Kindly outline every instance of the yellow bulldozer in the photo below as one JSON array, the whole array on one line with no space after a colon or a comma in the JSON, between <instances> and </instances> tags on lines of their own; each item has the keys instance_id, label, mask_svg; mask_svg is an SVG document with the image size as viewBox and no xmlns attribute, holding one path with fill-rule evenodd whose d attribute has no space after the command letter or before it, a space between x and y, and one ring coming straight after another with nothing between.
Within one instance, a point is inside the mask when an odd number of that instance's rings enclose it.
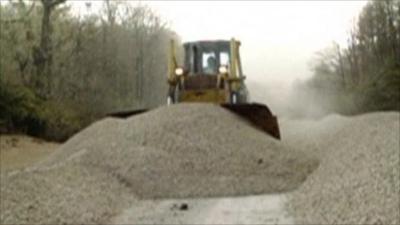
<instances>
[{"instance_id":1,"label":"yellow bulldozer","mask_svg":"<svg viewBox=\"0 0 400 225\"><path fill-rule=\"evenodd\" d=\"M257 103L249 103L249 96L248 91L244 82L245 78L242 69L239 52L240 42L232 38L231 40L201 41L184 43L184 66L178 66L175 43L171 39L168 66L168 85L167 104L176 104L182 102L205 102L217 104L245 119L252 125L257 128L280 140L280 134L277 119L271 112L267 106ZM125 117L144 112L148 110L136 110L131 111L112 113L111 116L118 117Z\"/></svg>"}]
</instances>

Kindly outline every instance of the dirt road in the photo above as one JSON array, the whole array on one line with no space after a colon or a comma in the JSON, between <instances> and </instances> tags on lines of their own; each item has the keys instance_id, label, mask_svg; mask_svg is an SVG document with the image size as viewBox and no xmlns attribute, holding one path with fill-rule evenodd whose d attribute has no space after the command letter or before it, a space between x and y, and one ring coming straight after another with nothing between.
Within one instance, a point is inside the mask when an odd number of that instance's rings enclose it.
<instances>
[{"instance_id":1,"label":"dirt road","mask_svg":"<svg viewBox=\"0 0 400 225\"><path fill-rule=\"evenodd\" d=\"M227 198L191 199L184 199L178 200L174 199L166 200L150 200L140 201L130 208L124 211L112 220L112 224L293 224L294 222L290 216L286 212L284 207L286 199L285 195L261 195L259 196L233 197Z\"/></svg>"},{"instance_id":2,"label":"dirt road","mask_svg":"<svg viewBox=\"0 0 400 225\"><path fill-rule=\"evenodd\" d=\"M0 168L3 173L10 170L21 169L33 165L39 161L45 158L57 149L61 145L57 143L49 142L23 135L0 135Z\"/></svg>"}]
</instances>

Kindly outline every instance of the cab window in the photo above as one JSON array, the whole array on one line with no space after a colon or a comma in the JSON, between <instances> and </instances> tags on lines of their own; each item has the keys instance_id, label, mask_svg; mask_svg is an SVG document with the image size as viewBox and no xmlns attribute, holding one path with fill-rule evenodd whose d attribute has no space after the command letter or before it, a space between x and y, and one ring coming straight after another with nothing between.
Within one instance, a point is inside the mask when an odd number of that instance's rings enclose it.
<instances>
[{"instance_id":1,"label":"cab window","mask_svg":"<svg viewBox=\"0 0 400 225\"><path fill-rule=\"evenodd\" d=\"M229 66L230 63L229 54L228 52L220 52L220 65Z\"/></svg>"},{"instance_id":2,"label":"cab window","mask_svg":"<svg viewBox=\"0 0 400 225\"><path fill-rule=\"evenodd\" d=\"M217 60L215 52L203 52L202 57L202 69L203 73L208 74L213 74L217 73Z\"/></svg>"}]
</instances>

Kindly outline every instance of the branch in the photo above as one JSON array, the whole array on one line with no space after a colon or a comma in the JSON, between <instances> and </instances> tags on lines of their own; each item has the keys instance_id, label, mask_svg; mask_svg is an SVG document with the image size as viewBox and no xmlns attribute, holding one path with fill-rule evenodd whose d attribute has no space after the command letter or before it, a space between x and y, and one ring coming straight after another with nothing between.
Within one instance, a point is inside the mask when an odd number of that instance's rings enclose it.
<instances>
[{"instance_id":1,"label":"branch","mask_svg":"<svg viewBox=\"0 0 400 225\"><path fill-rule=\"evenodd\" d=\"M35 6L35 2L33 2L31 6L25 14L26 15L21 16L20 18L14 19L2 20L1 18L0 21L2 23L15 23L24 21L30 14L33 10Z\"/></svg>"},{"instance_id":2,"label":"branch","mask_svg":"<svg viewBox=\"0 0 400 225\"><path fill-rule=\"evenodd\" d=\"M53 8L60 4L64 3L65 2L67 1L65 0L41 0L41 1L43 5L43 7L52 9Z\"/></svg>"},{"instance_id":3,"label":"branch","mask_svg":"<svg viewBox=\"0 0 400 225\"><path fill-rule=\"evenodd\" d=\"M58 5L66 2L66 0L56 0L52 1L52 3L50 5L50 7L54 7Z\"/></svg>"}]
</instances>

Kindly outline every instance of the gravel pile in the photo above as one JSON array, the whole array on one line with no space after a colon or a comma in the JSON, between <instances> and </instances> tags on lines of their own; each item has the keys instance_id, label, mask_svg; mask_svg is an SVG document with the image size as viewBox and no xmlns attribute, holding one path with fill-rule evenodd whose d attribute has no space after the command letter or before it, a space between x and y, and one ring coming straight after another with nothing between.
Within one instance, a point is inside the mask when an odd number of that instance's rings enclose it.
<instances>
[{"instance_id":1,"label":"gravel pile","mask_svg":"<svg viewBox=\"0 0 400 225\"><path fill-rule=\"evenodd\" d=\"M66 166L43 170L34 170L1 176L1 191L0 224L94 224L103 223L116 215L123 209L135 203L134 193L127 187L121 184L116 177L98 168L93 168L78 166Z\"/></svg>"},{"instance_id":2,"label":"gravel pile","mask_svg":"<svg viewBox=\"0 0 400 225\"><path fill-rule=\"evenodd\" d=\"M255 129L235 115L218 106L207 104L180 104L172 107L165 107L125 120L109 120L98 123L83 132L64 145L62 149L50 159L47 165L54 165L65 159L78 154L76 162L81 165L90 165L103 168L116 174L129 185L140 198L191 197L200 197L265 193L286 191L296 188L317 165L317 161L310 158L301 153L293 154L291 150L285 147L278 141Z\"/></svg>"},{"instance_id":3,"label":"gravel pile","mask_svg":"<svg viewBox=\"0 0 400 225\"><path fill-rule=\"evenodd\" d=\"M297 190L293 192L289 206L296 219L296 223L307 224L400 224L400 113L374 113L355 117L349 117L331 116L321 121L308 122L302 121L288 122L284 124L282 130L287 131L283 136L289 140L289 144L304 150L320 159L320 165ZM296 133L303 129L304 133Z\"/></svg>"},{"instance_id":4,"label":"gravel pile","mask_svg":"<svg viewBox=\"0 0 400 225\"><path fill-rule=\"evenodd\" d=\"M207 104L180 104L175 106L159 108L150 112L123 120L111 119L99 121L73 137L46 161L26 171L2 175L1 195L2 197L0 217L2 223L82 223L105 222L119 210L130 204L138 198L203 197L256 194L289 191L297 188L318 165L318 161L314 157L309 157L301 151L296 152L260 131L252 127L235 115L218 106Z\"/></svg>"}]
</instances>

